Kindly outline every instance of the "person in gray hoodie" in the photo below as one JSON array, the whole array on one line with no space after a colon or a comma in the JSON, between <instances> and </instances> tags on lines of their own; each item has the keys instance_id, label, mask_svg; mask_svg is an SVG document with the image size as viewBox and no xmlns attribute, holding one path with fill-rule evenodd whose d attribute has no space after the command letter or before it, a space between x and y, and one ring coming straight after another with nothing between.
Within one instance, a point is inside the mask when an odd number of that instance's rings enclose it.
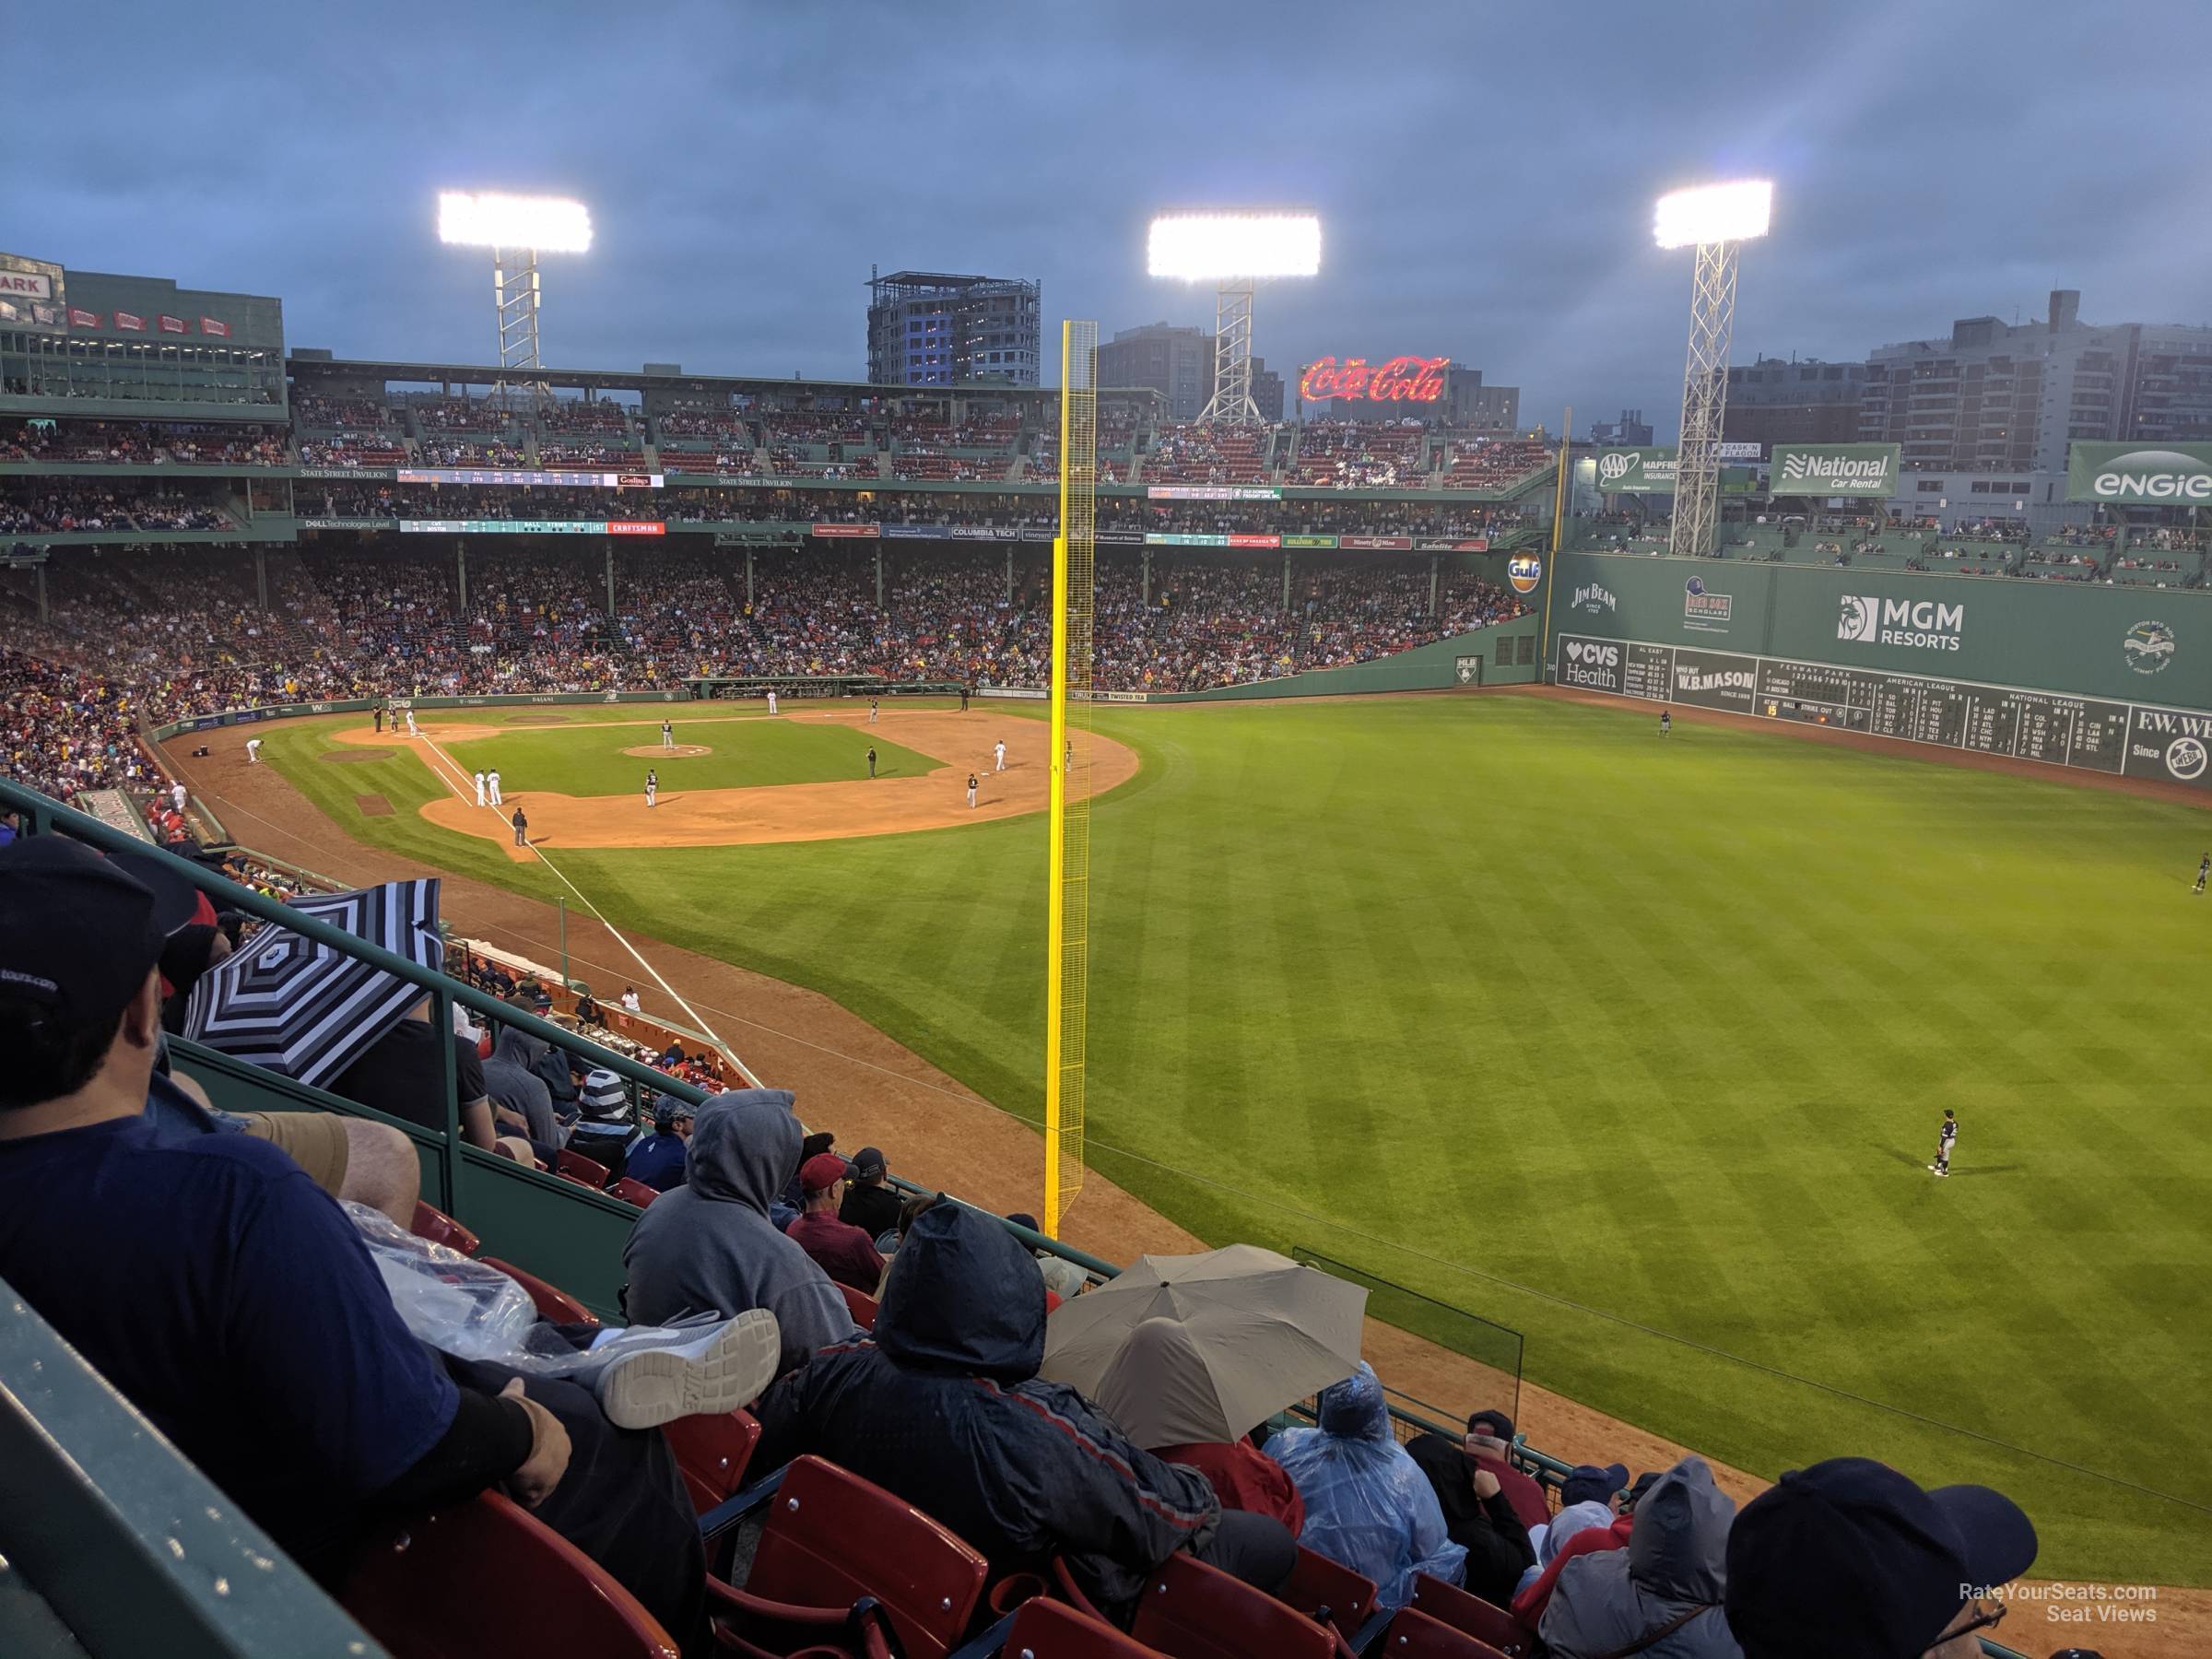
<instances>
[{"instance_id":1,"label":"person in gray hoodie","mask_svg":"<svg viewBox=\"0 0 2212 1659\"><path fill-rule=\"evenodd\" d=\"M1689 1454L1654 1481L1636 1503L1628 1547L1573 1559L1562 1569L1538 1630L1555 1659L1596 1659L1631 1652L1646 1659L1741 1659L1741 1651L1721 1609L1725 1583L1724 1556L1735 1506L1716 1486L1703 1459Z\"/></svg>"},{"instance_id":2,"label":"person in gray hoodie","mask_svg":"<svg viewBox=\"0 0 2212 1659\"><path fill-rule=\"evenodd\" d=\"M787 1090L756 1088L717 1094L697 1109L683 1185L665 1193L639 1217L625 1248L627 1316L639 1324L658 1324L710 1310L730 1318L750 1308L766 1308L777 1315L782 1347L778 1376L802 1366L818 1349L860 1336L841 1291L813 1260L770 1221L770 1205L798 1164L804 1133L792 1110L794 1096Z\"/></svg>"},{"instance_id":3,"label":"person in gray hoodie","mask_svg":"<svg viewBox=\"0 0 2212 1659\"><path fill-rule=\"evenodd\" d=\"M500 1028L491 1056L484 1064L487 1092L496 1110L517 1115L526 1123L528 1136L541 1158L550 1159L564 1142L564 1131L556 1117L548 1088L535 1069L551 1044L512 1025Z\"/></svg>"}]
</instances>

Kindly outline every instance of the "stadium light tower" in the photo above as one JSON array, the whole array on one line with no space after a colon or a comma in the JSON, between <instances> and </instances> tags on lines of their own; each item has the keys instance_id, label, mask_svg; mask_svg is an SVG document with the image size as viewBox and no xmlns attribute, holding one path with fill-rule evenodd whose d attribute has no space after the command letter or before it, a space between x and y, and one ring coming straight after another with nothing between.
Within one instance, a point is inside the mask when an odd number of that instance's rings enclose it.
<instances>
[{"instance_id":1,"label":"stadium light tower","mask_svg":"<svg viewBox=\"0 0 2212 1659\"><path fill-rule=\"evenodd\" d=\"M1316 216L1293 214L1192 214L1158 217L1150 224L1147 264L1152 276L1216 283L1218 294L1214 392L1199 418L1206 422L1258 423L1262 418L1251 393L1253 294L1258 282L1274 276L1313 276L1319 270L1321 230Z\"/></svg>"},{"instance_id":2,"label":"stadium light tower","mask_svg":"<svg viewBox=\"0 0 2212 1659\"><path fill-rule=\"evenodd\" d=\"M1661 250L1694 246L1696 261L1677 454L1670 554L1700 557L1712 551L1717 520L1717 477L1741 242L1768 233L1772 191L1771 181L1743 181L1677 191L1658 199L1653 233Z\"/></svg>"},{"instance_id":3,"label":"stadium light tower","mask_svg":"<svg viewBox=\"0 0 2212 1659\"><path fill-rule=\"evenodd\" d=\"M583 253L592 245L592 228L587 208L572 200L486 193L441 192L439 200L439 235L448 244L489 247L492 253L501 382L538 381L542 369L539 346L540 280L537 262L541 253Z\"/></svg>"}]
</instances>

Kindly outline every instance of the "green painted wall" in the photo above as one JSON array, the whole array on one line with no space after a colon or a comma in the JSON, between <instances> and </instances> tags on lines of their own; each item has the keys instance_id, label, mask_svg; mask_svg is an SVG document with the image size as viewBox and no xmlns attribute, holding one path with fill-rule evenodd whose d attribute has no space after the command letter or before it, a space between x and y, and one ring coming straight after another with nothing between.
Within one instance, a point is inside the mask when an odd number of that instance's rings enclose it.
<instances>
[{"instance_id":1,"label":"green painted wall","mask_svg":"<svg viewBox=\"0 0 2212 1659\"><path fill-rule=\"evenodd\" d=\"M1551 632L1651 641L2192 709L2212 709L2212 596L2198 592L1867 570L1571 552L1558 558Z\"/></svg>"},{"instance_id":2,"label":"green painted wall","mask_svg":"<svg viewBox=\"0 0 2212 1659\"><path fill-rule=\"evenodd\" d=\"M1186 702L1441 689L1460 686L1533 683L1540 675L1541 609L1512 621L1441 640L1377 661L1196 692L1153 694L1144 700L1154 702ZM1466 679L1461 678L1462 659L1478 659Z\"/></svg>"}]
</instances>

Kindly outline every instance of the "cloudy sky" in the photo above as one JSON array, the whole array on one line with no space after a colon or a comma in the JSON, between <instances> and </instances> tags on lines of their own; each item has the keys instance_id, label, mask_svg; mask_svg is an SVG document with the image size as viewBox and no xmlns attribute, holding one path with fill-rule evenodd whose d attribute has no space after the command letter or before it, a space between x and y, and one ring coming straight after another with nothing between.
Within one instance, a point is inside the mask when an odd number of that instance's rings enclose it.
<instances>
[{"instance_id":1,"label":"cloudy sky","mask_svg":"<svg viewBox=\"0 0 2212 1659\"><path fill-rule=\"evenodd\" d=\"M2201 159L2212 14L2204 0L2134 0L2108 10L2068 0L1490 3L1487 0L969 4L966 0L600 0L595 4L161 5L79 0L53 26L100 54L6 77L11 161L0 172L0 247L72 265L282 297L291 342L351 355L481 361L491 355L488 262L434 239L434 193L453 186L576 194L593 210L596 247L549 270L545 355L555 365L860 377L869 265L1040 277L1049 321L1211 323L1211 294L1145 276L1144 223L1161 207L1299 205L1324 219L1324 274L1262 292L1256 349L1284 367L1325 355L1444 354L1524 389L1524 420L1593 419L1641 406L1670 437L1681 371L1689 260L1649 245L1650 199L1680 183L1762 172L1777 182L1774 234L1745 256L1735 351L1857 358L1877 342L1942 333L1958 315L2040 316L2051 287L2079 287L2087 319L2212 322L2212 171Z\"/></svg>"}]
</instances>

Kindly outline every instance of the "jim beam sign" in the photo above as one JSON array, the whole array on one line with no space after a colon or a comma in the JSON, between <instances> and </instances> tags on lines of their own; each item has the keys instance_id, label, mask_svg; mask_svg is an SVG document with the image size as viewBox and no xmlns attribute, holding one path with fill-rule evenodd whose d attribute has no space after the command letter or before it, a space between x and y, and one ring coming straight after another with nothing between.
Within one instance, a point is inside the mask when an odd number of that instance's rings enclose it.
<instances>
[{"instance_id":1,"label":"jim beam sign","mask_svg":"<svg viewBox=\"0 0 2212 1659\"><path fill-rule=\"evenodd\" d=\"M2150 505L2212 506L2212 443L2183 442L2150 444L2076 441L2069 448L2068 500Z\"/></svg>"},{"instance_id":2,"label":"jim beam sign","mask_svg":"<svg viewBox=\"0 0 2212 1659\"><path fill-rule=\"evenodd\" d=\"M1826 497L1850 496L1887 498L1897 491L1900 446L1893 443L1856 443L1817 445L1775 444L1770 477L1771 492L1775 495Z\"/></svg>"}]
</instances>

